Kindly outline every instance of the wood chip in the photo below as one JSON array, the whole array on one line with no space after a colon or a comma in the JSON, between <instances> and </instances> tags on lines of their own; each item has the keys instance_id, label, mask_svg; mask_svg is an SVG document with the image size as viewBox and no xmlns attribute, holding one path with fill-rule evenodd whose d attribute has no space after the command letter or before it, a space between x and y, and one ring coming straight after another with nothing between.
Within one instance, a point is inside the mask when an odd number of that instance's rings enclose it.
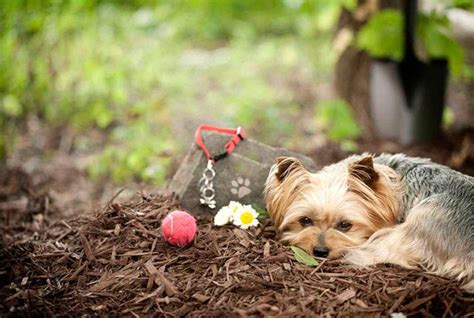
<instances>
[{"instance_id":1,"label":"wood chip","mask_svg":"<svg viewBox=\"0 0 474 318\"><path fill-rule=\"evenodd\" d=\"M354 302L354 304L360 307L365 309L369 307L368 306L365 302L360 299L355 299Z\"/></svg>"},{"instance_id":2,"label":"wood chip","mask_svg":"<svg viewBox=\"0 0 474 318\"><path fill-rule=\"evenodd\" d=\"M172 296L177 293L177 291L174 285L154 266L151 260L149 260L144 265L146 269L150 275L154 276L155 282L158 285L163 285L165 288L166 294L171 297Z\"/></svg>"},{"instance_id":3,"label":"wood chip","mask_svg":"<svg viewBox=\"0 0 474 318\"><path fill-rule=\"evenodd\" d=\"M343 292L341 294L337 295L335 299L337 304L339 304L339 305L347 301L352 298L356 295L356 291L350 287Z\"/></svg>"},{"instance_id":4,"label":"wood chip","mask_svg":"<svg viewBox=\"0 0 474 318\"><path fill-rule=\"evenodd\" d=\"M128 251L121 255L126 256L137 256L146 254L148 253L144 253L144 251L140 249L136 249L138 250L134 250Z\"/></svg>"},{"instance_id":5,"label":"wood chip","mask_svg":"<svg viewBox=\"0 0 474 318\"><path fill-rule=\"evenodd\" d=\"M198 293L196 293L192 295L192 297L202 303L203 303L207 302L210 298L211 297Z\"/></svg>"},{"instance_id":6,"label":"wood chip","mask_svg":"<svg viewBox=\"0 0 474 318\"><path fill-rule=\"evenodd\" d=\"M113 274L109 273L105 273L96 284L92 285L89 289L89 291L93 293L100 292L117 282L117 279Z\"/></svg>"},{"instance_id":7,"label":"wood chip","mask_svg":"<svg viewBox=\"0 0 474 318\"><path fill-rule=\"evenodd\" d=\"M79 237L81 242L86 256L89 261L94 261L95 259L95 257L90 246L88 241L86 237L81 233Z\"/></svg>"},{"instance_id":8,"label":"wood chip","mask_svg":"<svg viewBox=\"0 0 474 318\"><path fill-rule=\"evenodd\" d=\"M112 248L111 257L111 261L114 262L116 261L116 247L115 244Z\"/></svg>"},{"instance_id":9,"label":"wood chip","mask_svg":"<svg viewBox=\"0 0 474 318\"><path fill-rule=\"evenodd\" d=\"M276 255L270 256L266 258L265 259L266 262L282 262L287 260L288 258L288 252L283 252Z\"/></svg>"},{"instance_id":10,"label":"wood chip","mask_svg":"<svg viewBox=\"0 0 474 318\"><path fill-rule=\"evenodd\" d=\"M267 241L264 246L263 252L263 256L264 258L268 258L270 255L270 243L271 242Z\"/></svg>"},{"instance_id":11,"label":"wood chip","mask_svg":"<svg viewBox=\"0 0 474 318\"><path fill-rule=\"evenodd\" d=\"M435 298L436 296L436 294L435 294L422 298L418 299L413 301L407 305L403 307L403 310L411 310L415 309L425 303Z\"/></svg>"},{"instance_id":12,"label":"wood chip","mask_svg":"<svg viewBox=\"0 0 474 318\"><path fill-rule=\"evenodd\" d=\"M121 226L118 222L115 226L114 230L114 234L117 236L120 234Z\"/></svg>"},{"instance_id":13,"label":"wood chip","mask_svg":"<svg viewBox=\"0 0 474 318\"><path fill-rule=\"evenodd\" d=\"M403 301L409 294L411 290L410 289L406 289L393 304L390 308L388 312L391 313L398 309L398 308Z\"/></svg>"},{"instance_id":14,"label":"wood chip","mask_svg":"<svg viewBox=\"0 0 474 318\"><path fill-rule=\"evenodd\" d=\"M74 280L84 269L85 268L88 266L89 262L90 261L85 261L82 265L77 268L68 279L70 280Z\"/></svg>"}]
</instances>

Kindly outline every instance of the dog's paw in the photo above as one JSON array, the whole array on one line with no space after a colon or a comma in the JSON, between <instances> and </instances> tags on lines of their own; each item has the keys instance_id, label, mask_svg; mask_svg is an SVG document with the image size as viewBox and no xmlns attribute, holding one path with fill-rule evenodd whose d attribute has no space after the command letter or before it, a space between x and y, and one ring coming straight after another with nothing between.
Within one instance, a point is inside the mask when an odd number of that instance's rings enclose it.
<instances>
[{"instance_id":1,"label":"dog's paw","mask_svg":"<svg viewBox=\"0 0 474 318\"><path fill-rule=\"evenodd\" d=\"M372 265L378 263L376 259L373 254L367 250L361 249L354 249L349 251L344 255L343 260L348 263L357 267L364 267Z\"/></svg>"},{"instance_id":2,"label":"dog's paw","mask_svg":"<svg viewBox=\"0 0 474 318\"><path fill-rule=\"evenodd\" d=\"M237 179L231 181L232 188L230 190L232 194L237 195L238 199L242 198L250 193L251 193L251 191L249 187L250 185L250 180L247 178L243 178L239 176Z\"/></svg>"}]
</instances>

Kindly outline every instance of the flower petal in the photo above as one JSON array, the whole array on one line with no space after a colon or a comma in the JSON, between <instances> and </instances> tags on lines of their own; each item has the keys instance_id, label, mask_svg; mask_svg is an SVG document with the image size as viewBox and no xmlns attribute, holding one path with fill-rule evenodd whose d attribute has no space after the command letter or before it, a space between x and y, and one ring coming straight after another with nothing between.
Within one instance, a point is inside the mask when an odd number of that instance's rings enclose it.
<instances>
[{"instance_id":1,"label":"flower petal","mask_svg":"<svg viewBox=\"0 0 474 318\"><path fill-rule=\"evenodd\" d=\"M231 210L227 207L223 207L218 211L214 217L214 225L221 226L229 223L232 219L233 214Z\"/></svg>"}]
</instances>

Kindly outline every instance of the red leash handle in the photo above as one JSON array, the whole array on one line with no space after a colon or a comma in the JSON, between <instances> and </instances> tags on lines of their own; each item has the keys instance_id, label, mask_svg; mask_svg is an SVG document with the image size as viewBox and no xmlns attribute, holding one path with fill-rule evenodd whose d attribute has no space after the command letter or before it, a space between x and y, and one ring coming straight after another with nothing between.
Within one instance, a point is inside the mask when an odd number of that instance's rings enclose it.
<instances>
[{"instance_id":1,"label":"red leash handle","mask_svg":"<svg viewBox=\"0 0 474 318\"><path fill-rule=\"evenodd\" d=\"M222 128L206 124L201 124L198 128L195 134L195 141L198 146L202 149L208 160L212 162L212 164L224 158L232 153L235 147L238 143L246 138L246 132L241 126L235 129L231 128ZM233 135L230 141L225 144L225 152L214 156L211 156L202 138L202 131L213 131Z\"/></svg>"}]
</instances>

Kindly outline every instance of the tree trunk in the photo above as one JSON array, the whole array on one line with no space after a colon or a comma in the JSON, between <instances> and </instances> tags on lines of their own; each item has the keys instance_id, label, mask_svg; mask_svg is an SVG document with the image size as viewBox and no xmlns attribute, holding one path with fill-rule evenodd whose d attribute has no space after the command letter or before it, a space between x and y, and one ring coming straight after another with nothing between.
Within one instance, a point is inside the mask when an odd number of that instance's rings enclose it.
<instances>
[{"instance_id":1,"label":"tree trunk","mask_svg":"<svg viewBox=\"0 0 474 318\"><path fill-rule=\"evenodd\" d=\"M345 99L351 106L362 131L362 138L369 140L374 138L374 125L372 121L369 103L369 89L371 58L364 51L360 50L353 46L349 46L340 56L336 64L335 71L335 80L334 84L338 95ZM367 21L374 9L395 8L401 8L400 0L359 0L357 8L353 13L346 10L343 11L339 20L337 31L347 28L357 32Z\"/></svg>"}]
</instances>

